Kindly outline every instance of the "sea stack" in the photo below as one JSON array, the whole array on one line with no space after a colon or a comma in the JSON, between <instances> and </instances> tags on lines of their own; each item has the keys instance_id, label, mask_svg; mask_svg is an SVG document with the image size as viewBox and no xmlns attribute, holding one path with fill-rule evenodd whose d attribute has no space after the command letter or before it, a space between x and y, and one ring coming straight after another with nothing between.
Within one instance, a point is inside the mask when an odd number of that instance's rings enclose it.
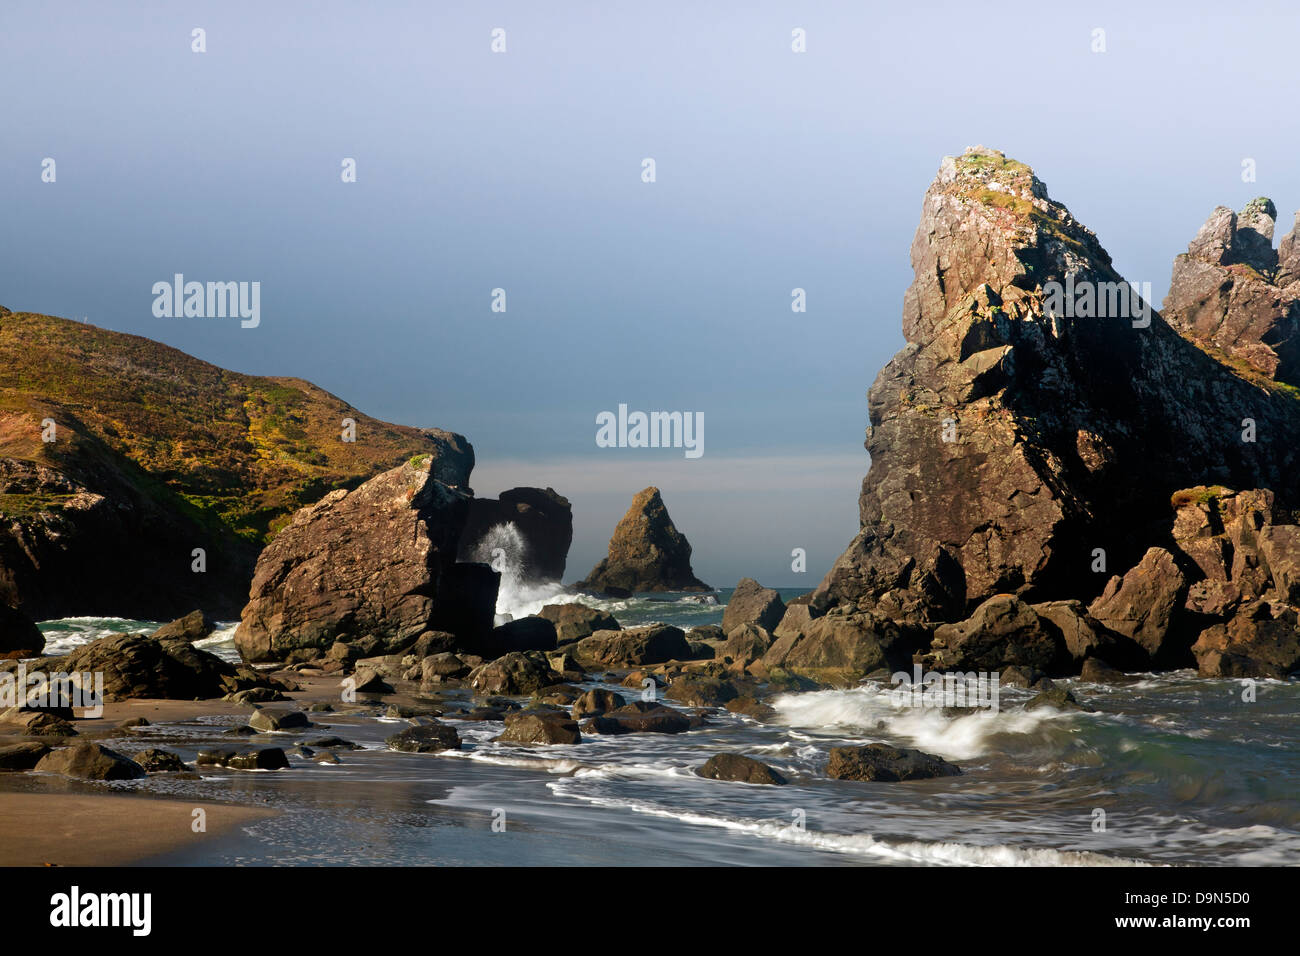
<instances>
[{"instance_id":1,"label":"sea stack","mask_svg":"<svg viewBox=\"0 0 1300 956\"><path fill-rule=\"evenodd\" d=\"M1121 310L1101 304L1130 294L1095 235L1059 204L1027 166L978 146L945 161L926 195L911 252L915 278L904 299L903 330L908 343L879 374L868 395L870 469L860 494L860 533L821 584L812 602L815 613L868 613L919 623L960 620L995 594L1013 594L1027 601L1072 598L1087 601L1169 536L1171 494L1180 489L1203 485L1272 489L1281 512L1300 506L1295 477L1300 442L1300 399L1249 368L1208 355L1135 297ZM1241 230L1224 226L1225 243L1239 243ZM1177 270L1172 300L1183 299ZM1060 287L1077 291L1061 304Z\"/></svg>"},{"instance_id":2,"label":"sea stack","mask_svg":"<svg viewBox=\"0 0 1300 956\"><path fill-rule=\"evenodd\" d=\"M577 587L587 591L624 596L639 592L678 591L708 591L713 589L695 577L691 565L692 548L684 535L675 527L662 500L659 489L652 486L639 492L618 524L610 541L608 554Z\"/></svg>"}]
</instances>

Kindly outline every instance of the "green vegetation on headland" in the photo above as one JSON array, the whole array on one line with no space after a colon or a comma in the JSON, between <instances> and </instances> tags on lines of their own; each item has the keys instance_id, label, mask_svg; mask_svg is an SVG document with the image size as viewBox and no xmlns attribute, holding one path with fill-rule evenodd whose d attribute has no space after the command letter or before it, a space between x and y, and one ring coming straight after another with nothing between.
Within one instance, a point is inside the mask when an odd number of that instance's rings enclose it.
<instances>
[{"instance_id":1,"label":"green vegetation on headland","mask_svg":"<svg viewBox=\"0 0 1300 956\"><path fill-rule=\"evenodd\" d=\"M98 490L106 471L170 511L182 512L208 531L225 531L259 546L299 508L336 488L351 488L380 471L429 452L430 439L415 428L384 423L364 415L335 396L301 379L252 376L228 371L151 340L50 316L0 311L0 458L30 463L68 477L69 484ZM73 492L56 481L23 482L9 475L0 488L0 515L14 518L62 508ZM344 418L356 421L357 441L342 441ZM42 420L56 423L57 441L42 441Z\"/></svg>"}]
</instances>

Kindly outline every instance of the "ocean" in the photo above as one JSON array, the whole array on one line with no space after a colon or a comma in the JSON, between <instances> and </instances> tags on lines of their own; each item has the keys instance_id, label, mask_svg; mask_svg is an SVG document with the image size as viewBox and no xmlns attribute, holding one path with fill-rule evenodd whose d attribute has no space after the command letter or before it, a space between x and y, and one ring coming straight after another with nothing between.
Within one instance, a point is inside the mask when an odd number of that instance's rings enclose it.
<instances>
[{"instance_id":1,"label":"ocean","mask_svg":"<svg viewBox=\"0 0 1300 956\"><path fill-rule=\"evenodd\" d=\"M1259 680L1252 702L1240 681L1200 679L1189 671L1146 675L1122 687L1061 681L1095 713L1022 708L1033 692L1003 686L997 713L966 713L904 706L882 684L782 695L770 701L779 715L767 724L718 710L703 727L680 735L587 736L580 745L533 748L494 742L502 723L452 721L465 743L462 751L418 756L387 751L383 740L406 725L375 712L360 715L312 714L319 728L290 735L259 735L254 742L284 746L325 733L345 737L365 749L339 752L340 766L320 765L292 754L288 771L242 772L204 768L196 780L160 775L139 782L90 785L197 800L224 800L286 811L204 846L147 862L174 864L408 865L423 864L1049 865L1300 864L1300 682ZM938 754L962 767L963 776L902 783L862 783L827 779L824 773L829 747L879 741ZM626 627L659 620L685 628L720 622L729 590L714 596L675 594L589 602L612 612ZM237 743L221 734L235 717L144 727L105 744L127 750L161 745L192 761L198 750ZM778 788L698 778L693 769L719 751L743 752L775 768L791 782ZM119 630L149 631L158 623L80 617L43 623L51 654ZM498 611L517 616L575 596L555 586L504 589ZM234 660L231 623L199 645Z\"/></svg>"}]
</instances>

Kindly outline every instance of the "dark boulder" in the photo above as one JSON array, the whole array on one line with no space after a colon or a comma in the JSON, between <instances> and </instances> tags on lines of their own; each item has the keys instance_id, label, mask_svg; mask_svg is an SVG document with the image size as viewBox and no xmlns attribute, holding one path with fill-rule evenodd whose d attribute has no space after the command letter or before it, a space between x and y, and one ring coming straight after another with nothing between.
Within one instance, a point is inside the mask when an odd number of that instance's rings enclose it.
<instances>
[{"instance_id":1,"label":"dark boulder","mask_svg":"<svg viewBox=\"0 0 1300 956\"><path fill-rule=\"evenodd\" d=\"M766 785L785 785L788 781L784 776L765 764L743 755L727 753L720 753L711 757L700 767L694 771L699 776L716 780Z\"/></svg>"},{"instance_id":2,"label":"dark boulder","mask_svg":"<svg viewBox=\"0 0 1300 956\"><path fill-rule=\"evenodd\" d=\"M612 631L621 629L619 622L609 613L577 603L545 605L538 615L552 622L555 627L558 646L576 642L600 630Z\"/></svg>"},{"instance_id":3,"label":"dark boulder","mask_svg":"<svg viewBox=\"0 0 1300 956\"><path fill-rule=\"evenodd\" d=\"M518 546L519 554L505 554L506 562L518 568L519 579L526 581L560 581L563 577L573 533L571 504L568 500L551 489L520 487L502 492L498 499L473 498L461 539L458 560L490 563L493 559L492 549L500 547L508 551ZM496 535L493 529L511 525L518 535Z\"/></svg>"},{"instance_id":4,"label":"dark boulder","mask_svg":"<svg viewBox=\"0 0 1300 956\"><path fill-rule=\"evenodd\" d=\"M201 610L196 610L186 615L176 619L152 632L149 636L157 640L176 638L190 642L208 637L215 630L216 624Z\"/></svg>"},{"instance_id":5,"label":"dark boulder","mask_svg":"<svg viewBox=\"0 0 1300 956\"><path fill-rule=\"evenodd\" d=\"M139 764L122 754L94 743L87 742L53 751L41 758L35 767L36 771L55 773L90 780L120 780L137 779L145 776L145 771Z\"/></svg>"},{"instance_id":6,"label":"dark boulder","mask_svg":"<svg viewBox=\"0 0 1300 956\"><path fill-rule=\"evenodd\" d=\"M897 748L881 743L862 746L832 747L826 775L834 779L861 781L893 782L961 775L961 769L939 757L908 748Z\"/></svg>"},{"instance_id":7,"label":"dark boulder","mask_svg":"<svg viewBox=\"0 0 1300 956\"><path fill-rule=\"evenodd\" d=\"M429 753L460 749L461 743L459 736L453 727L436 721L431 721L402 731L387 738L386 743L391 750L410 753Z\"/></svg>"}]
</instances>

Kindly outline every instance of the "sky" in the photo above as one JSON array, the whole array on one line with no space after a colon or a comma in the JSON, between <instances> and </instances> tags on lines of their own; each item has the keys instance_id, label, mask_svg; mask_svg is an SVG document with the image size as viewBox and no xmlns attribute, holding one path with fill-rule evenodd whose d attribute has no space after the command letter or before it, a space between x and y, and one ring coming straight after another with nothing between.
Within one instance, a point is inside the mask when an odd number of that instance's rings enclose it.
<instances>
[{"instance_id":1,"label":"sky","mask_svg":"<svg viewBox=\"0 0 1300 956\"><path fill-rule=\"evenodd\" d=\"M982 143L1033 166L1054 197L1097 233L1122 275L1165 296L1172 262L1213 208L1268 194L1279 206L1279 238L1300 205L1300 125L1290 122L1300 15L1285 3L934 3L616 2L56 2L0 6L0 304L147 336L242 373L305 377L380 419L460 431L476 448L475 492L489 496L516 485L551 485L575 503L569 578L578 579L598 560L633 493L654 483L694 548L696 574L719 587L750 575L769 585L812 588L856 533L868 385L903 342L899 320L921 200L943 157ZM703 414L704 455L687 460L681 449L597 447L596 415L619 407ZM194 281L260 281L262 321L154 316L152 286L179 273ZM791 570L793 548L807 552L806 572ZM793 289L805 289L806 312L791 311ZM55 159L56 181L41 181L44 159ZM343 160L355 160L356 182L342 182ZM505 312L492 311L493 289L505 289ZM807 52L793 52L793 30L804 30ZM655 182L642 181L645 158L655 160ZM193 52L193 29L204 30L205 52ZM504 30L505 52L492 52L495 29ZM1256 182L1243 182L1243 161L1253 160Z\"/></svg>"}]
</instances>

